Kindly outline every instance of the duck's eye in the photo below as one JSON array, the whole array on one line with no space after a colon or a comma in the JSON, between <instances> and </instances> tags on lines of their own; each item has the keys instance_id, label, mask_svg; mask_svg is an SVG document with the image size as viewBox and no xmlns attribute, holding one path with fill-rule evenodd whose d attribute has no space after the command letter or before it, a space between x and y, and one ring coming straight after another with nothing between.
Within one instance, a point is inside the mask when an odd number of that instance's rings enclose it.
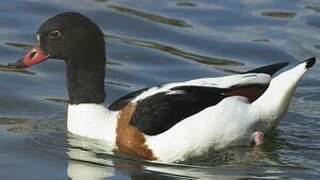
<instances>
[{"instance_id":1,"label":"duck's eye","mask_svg":"<svg viewBox=\"0 0 320 180\"><path fill-rule=\"evenodd\" d=\"M54 39L55 39L61 36L61 32L60 32L57 30L53 31L49 33L49 38Z\"/></svg>"}]
</instances>

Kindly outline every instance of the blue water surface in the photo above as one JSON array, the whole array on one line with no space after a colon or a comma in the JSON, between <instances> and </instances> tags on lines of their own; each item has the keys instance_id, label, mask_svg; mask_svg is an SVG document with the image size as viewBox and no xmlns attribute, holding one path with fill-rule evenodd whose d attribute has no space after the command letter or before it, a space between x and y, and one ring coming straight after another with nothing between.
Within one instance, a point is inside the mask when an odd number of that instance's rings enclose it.
<instances>
[{"instance_id":1,"label":"blue water surface","mask_svg":"<svg viewBox=\"0 0 320 180\"><path fill-rule=\"evenodd\" d=\"M263 65L285 61L289 61L292 66L312 56L320 57L320 0L216 0L94 0L0 0L0 65L16 61L35 41L35 33L39 25L49 17L64 11L76 11L88 16L99 25L105 34L107 53L107 77L105 81L108 97L107 104L128 93L143 87L170 82L188 80L195 78L212 77L240 72ZM242 146L229 148L218 152L210 152L206 156L197 158L178 164L165 164L145 162L135 158L113 153L110 148L101 144L67 134L65 125L67 101L65 70L64 61L50 60L45 63L37 65L28 70L10 71L0 66L0 179L126 179L319 179L320 173L320 64L315 65L299 84L288 113L277 129L266 137L265 144L259 147Z\"/></svg>"}]
</instances>

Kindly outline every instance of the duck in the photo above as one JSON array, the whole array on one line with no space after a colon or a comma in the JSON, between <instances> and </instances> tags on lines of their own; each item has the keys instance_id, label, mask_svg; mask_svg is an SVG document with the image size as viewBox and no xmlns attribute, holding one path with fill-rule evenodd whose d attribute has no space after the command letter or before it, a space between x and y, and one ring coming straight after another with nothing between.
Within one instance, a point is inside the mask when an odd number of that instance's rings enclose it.
<instances>
[{"instance_id":1,"label":"duck","mask_svg":"<svg viewBox=\"0 0 320 180\"><path fill-rule=\"evenodd\" d=\"M263 66L246 72L220 77L210 77L190 80L183 82L174 82L141 89L124 96L107 106L104 103L106 98L105 85L105 72L106 58L104 34L95 22L78 12L63 12L47 19L40 27L36 34L37 41L32 49L16 62L7 65L12 68L27 68L50 59L59 59L64 61L66 68L67 89L69 97L67 115L67 129L69 133L105 142L113 146L117 151L138 157L145 160L152 161L172 162L183 161L189 158L203 155L210 150L219 150L233 145L253 143L258 146L263 143L264 134L268 133L278 126L280 121L286 113L298 83L305 74L317 61L314 56L275 76L273 75L290 63L284 62Z\"/></svg>"}]
</instances>

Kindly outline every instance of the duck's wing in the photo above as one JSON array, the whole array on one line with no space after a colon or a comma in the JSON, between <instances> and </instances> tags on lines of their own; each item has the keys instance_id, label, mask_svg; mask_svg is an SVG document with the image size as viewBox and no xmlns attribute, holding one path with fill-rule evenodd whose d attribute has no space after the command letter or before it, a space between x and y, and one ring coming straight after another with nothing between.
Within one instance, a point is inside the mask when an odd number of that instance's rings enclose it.
<instances>
[{"instance_id":1,"label":"duck's wing","mask_svg":"<svg viewBox=\"0 0 320 180\"><path fill-rule=\"evenodd\" d=\"M246 83L237 84L227 87L220 87L216 85L211 85L207 82L205 86L190 85L188 83L177 85L166 90L152 90L157 92L147 92L140 95L135 102L136 106L134 114L132 115L130 123L141 131L148 135L156 135L166 131L177 123L209 107L216 105L225 98L232 96L242 96L247 98L249 102L251 102L258 98L267 88L269 84L270 78L266 78L267 75L256 81L258 82L253 82L252 79Z\"/></svg>"},{"instance_id":2,"label":"duck's wing","mask_svg":"<svg viewBox=\"0 0 320 180\"><path fill-rule=\"evenodd\" d=\"M172 83L160 86L140 90L130 94L118 100L109 107L110 110L120 110L129 103L135 104L135 110L131 117L130 124L134 126L147 135L156 135L164 132L179 122L209 107L216 105L225 98L232 96L242 96L247 98L248 103L252 102L262 95L264 91L268 88L271 79L271 75L252 70L247 73L216 78L206 78L178 83Z\"/></svg>"},{"instance_id":3,"label":"duck's wing","mask_svg":"<svg viewBox=\"0 0 320 180\"><path fill-rule=\"evenodd\" d=\"M242 96L247 98L251 102L260 96L268 86L270 81L270 76L265 74L259 74L252 73L248 74L228 76L223 78L211 78L201 79L179 83L173 83L141 90L132 93L120 99L109 106L109 109L115 111L120 111L129 103L135 104L135 110L131 117L130 124L134 126L147 135L156 135L166 131L180 121L201 111L204 109L217 104L225 98L232 96Z\"/></svg>"},{"instance_id":4,"label":"duck's wing","mask_svg":"<svg viewBox=\"0 0 320 180\"><path fill-rule=\"evenodd\" d=\"M207 78L197 79L189 81L178 83L172 83L151 87L141 89L128 94L120 98L112 103L108 108L109 110L116 111L120 110L129 103L133 101L137 102L151 97L159 93L167 93L167 95L171 94L171 95L180 93L179 87L183 87L187 86L194 87L198 87L200 91L200 89L206 89L204 88L213 89L211 88L222 89L229 88L233 86L241 86L253 84L266 84L266 82L269 82L269 76L264 75L264 77L260 79L256 77L254 81L250 80L258 75L250 73L250 74L241 75L237 75L227 76L219 78Z\"/></svg>"}]
</instances>

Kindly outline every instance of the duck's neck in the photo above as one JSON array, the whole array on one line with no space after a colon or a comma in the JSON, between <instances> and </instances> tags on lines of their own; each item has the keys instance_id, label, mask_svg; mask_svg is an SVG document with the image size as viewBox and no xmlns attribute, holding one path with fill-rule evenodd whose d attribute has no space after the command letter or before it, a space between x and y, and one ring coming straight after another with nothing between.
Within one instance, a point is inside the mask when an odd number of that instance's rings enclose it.
<instances>
[{"instance_id":1,"label":"duck's neck","mask_svg":"<svg viewBox=\"0 0 320 180\"><path fill-rule=\"evenodd\" d=\"M105 57L90 56L92 57L84 56L80 56L76 57L69 58L66 62L67 72L67 84L69 99L69 104L78 104L87 103L100 104L104 102L106 96L104 87L105 67ZM89 60L85 58L93 58Z\"/></svg>"}]
</instances>

